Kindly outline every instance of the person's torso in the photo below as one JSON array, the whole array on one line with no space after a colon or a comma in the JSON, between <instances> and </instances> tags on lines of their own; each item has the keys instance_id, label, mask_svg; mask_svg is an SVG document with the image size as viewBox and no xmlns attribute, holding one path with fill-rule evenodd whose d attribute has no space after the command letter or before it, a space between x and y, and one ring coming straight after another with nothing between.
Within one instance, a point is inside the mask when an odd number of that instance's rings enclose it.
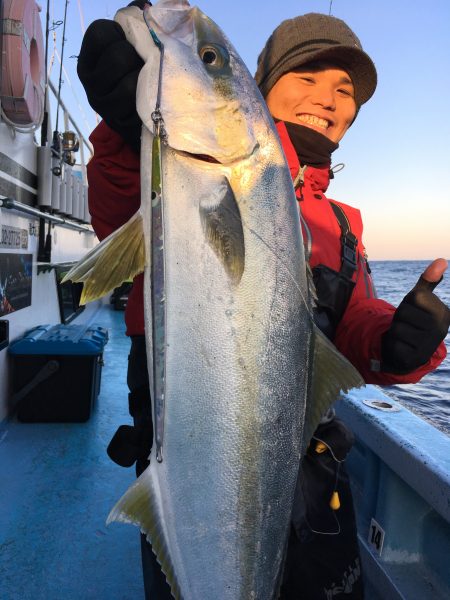
<instances>
[{"instance_id":1,"label":"person's torso","mask_svg":"<svg viewBox=\"0 0 450 600\"><path fill-rule=\"evenodd\" d=\"M350 206L327 198L326 193L330 179L330 164L317 167L301 166L295 149L290 140L285 125L280 122L277 127L295 186L299 209L306 257L312 270L317 294L316 323L330 338L334 338L334 332L352 298L371 298L376 296L372 282L362 239L363 228L360 211Z\"/></svg>"}]
</instances>

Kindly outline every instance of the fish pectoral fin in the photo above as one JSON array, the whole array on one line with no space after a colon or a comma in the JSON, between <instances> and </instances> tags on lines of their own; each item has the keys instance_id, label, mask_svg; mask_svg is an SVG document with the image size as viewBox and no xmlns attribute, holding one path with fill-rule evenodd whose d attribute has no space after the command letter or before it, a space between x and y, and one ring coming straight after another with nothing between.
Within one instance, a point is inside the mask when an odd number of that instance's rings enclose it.
<instances>
[{"instance_id":1,"label":"fish pectoral fin","mask_svg":"<svg viewBox=\"0 0 450 600\"><path fill-rule=\"evenodd\" d=\"M144 270L145 266L145 247L142 215L138 210L129 221L111 234L94 248L65 275L62 282L71 281L84 283L80 304L84 304L90 301L96 300Z\"/></svg>"},{"instance_id":2,"label":"fish pectoral fin","mask_svg":"<svg viewBox=\"0 0 450 600\"><path fill-rule=\"evenodd\" d=\"M224 269L232 284L237 285L242 277L245 265L245 249L243 227L240 212L233 191L226 180L221 189L221 197L219 203L200 202L200 215L206 240L222 264Z\"/></svg>"},{"instance_id":3,"label":"fish pectoral fin","mask_svg":"<svg viewBox=\"0 0 450 600\"><path fill-rule=\"evenodd\" d=\"M336 348L315 325L313 331L314 341L313 364L311 383L310 401L306 408L304 438L306 447L322 417L341 394L346 392L355 387L361 387L365 385L363 378L356 369Z\"/></svg>"},{"instance_id":4,"label":"fish pectoral fin","mask_svg":"<svg viewBox=\"0 0 450 600\"><path fill-rule=\"evenodd\" d=\"M165 526L157 491L159 488L154 470L158 466L152 463L139 477L116 504L111 511L106 522L108 526L113 520L137 525L150 543L153 551L171 589L171 593L176 600L182 600L181 592L169 551Z\"/></svg>"}]
</instances>

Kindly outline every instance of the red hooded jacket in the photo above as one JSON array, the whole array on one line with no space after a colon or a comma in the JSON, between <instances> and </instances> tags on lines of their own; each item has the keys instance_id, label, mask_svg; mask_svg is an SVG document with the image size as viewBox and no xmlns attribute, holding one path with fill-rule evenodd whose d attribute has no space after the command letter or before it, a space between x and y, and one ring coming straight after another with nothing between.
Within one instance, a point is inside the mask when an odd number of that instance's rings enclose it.
<instances>
[{"instance_id":1,"label":"red hooded jacket","mask_svg":"<svg viewBox=\"0 0 450 600\"><path fill-rule=\"evenodd\" d=\"M381 336L390 326L395 309L391 304L377 298L367 266L362 238L363 226L359 210L332 200L343 209L350 223L351 230L358 239L357 258L357 270L353 278L356 283L350 302L337 329L334 342L339 351L347 357L359 371L367 383L386 385L402 383L415 383L441 363L446 355L445 344L441 344L428 362L413 372L406 375L395 375L371 370L372 361L381 361ZM90 136L94 149L94 156L87 166L89 185L89 206L94 229L100 241L127 221L140 207L140 158L105 122L101 122ZM308 166L305 171L302 189L301 214L306 224L303 228L303 234L311 243L310 267L323 264L339 272L341 264L341 229L325 193L329 184L329 166L318 168ZM136 276L128 301L125 316L127 335L142 335L144 331L143 296L143 274ZM300 166L296 152L290 140L283 122L278 122L277 127L293 179L297 176Z\"/></svg>"}]
</instances>

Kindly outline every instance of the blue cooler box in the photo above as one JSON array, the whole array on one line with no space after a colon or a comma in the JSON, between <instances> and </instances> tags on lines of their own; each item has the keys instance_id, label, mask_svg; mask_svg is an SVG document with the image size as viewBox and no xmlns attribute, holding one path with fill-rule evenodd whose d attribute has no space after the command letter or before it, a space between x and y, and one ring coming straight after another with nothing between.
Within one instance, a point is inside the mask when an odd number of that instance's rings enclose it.
<instances>
[{"instance_id":1,"label":"blue cooler box","mask_svg":"<svg viewBox=\"0 0 450 600\"><path fill-rule=\"evenodd\" d=\"M103 349L108 340L108 333L106 329L93 325L72 325L43 325L30 330L21 338L12 342L9 347L12 363L12 392L11 405L17 412L18 419L23 422L84 422L88 420L100 389Z\"/></svg>"}]
</instances>

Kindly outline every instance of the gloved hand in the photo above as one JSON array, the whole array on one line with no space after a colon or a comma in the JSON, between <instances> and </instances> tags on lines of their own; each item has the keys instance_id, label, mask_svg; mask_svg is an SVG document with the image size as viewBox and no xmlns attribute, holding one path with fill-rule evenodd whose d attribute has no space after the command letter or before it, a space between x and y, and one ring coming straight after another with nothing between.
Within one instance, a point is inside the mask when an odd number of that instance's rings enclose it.
<instances>
[{"instance_id":1,"label":"gloved hand","mask_svg":"<svg viewBox=\"0 0 450 600\"><path fill-rule=\"evenodd\" d=\"M390 329L383 335L381 350L381 371L397 374L408 374L427 362L448 333L450 322L450 309L432 292L441 280L447 267L447 262L443 259L438 259L429 265L412 290L405 297L396 310Z\"/></svg>"},{"instance_id":2,"label":"gloved hand","mask_svg":"<svg viewBox=\"0 0 450 600\"><path fill-rule=\"evenodd\" d=\"M105 121L116 132L136 151L139 152L142 123L136 111L136 90L139 73L144 63L133 47L126 39L123 29L115 21L101 19L93 22L88 28L84 36L78 60L77 70L79 78L85 89L89 104ZM151 3L142 0L130 3L142 9L145 5Z\"/></svg>"}]
</instances>

